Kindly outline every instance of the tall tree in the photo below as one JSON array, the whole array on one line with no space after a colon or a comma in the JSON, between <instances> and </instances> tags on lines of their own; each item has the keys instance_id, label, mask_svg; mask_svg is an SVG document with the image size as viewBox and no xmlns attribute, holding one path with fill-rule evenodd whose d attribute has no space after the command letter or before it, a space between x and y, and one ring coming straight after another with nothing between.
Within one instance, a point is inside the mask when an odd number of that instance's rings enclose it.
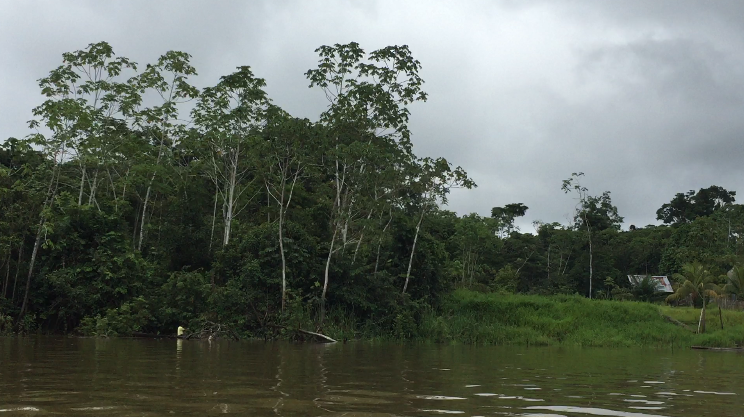
<instances>
[{"instance_id":1,"label":"tall tree","mask_svg":"<svg viewBox=\"0 0 744 417\"><path fill-rule=\"evenodd\" d=\"M259 145L262 127L265 123L269 100L264 90L265 80L255 77L250 68L244 65L230 75L221 77L220 82L214 87L204 89L192 113L194 121L199 128L209 147L207 175L212 179L216 189L215 203L218 194L223 203L223 216L224 230L222 243L225 247L229 242L234 218L240 213L252 197L243 203L241 199L255 180L255 169L258 164L254 159Z\"/></svg>"},{"instance_id":2,"label":"tall tree","mask_svg":"<svg viewBox=\"0 0 744 417\"><path fill-rule=\"evenodd\" d=\"M452 168L451 164L443 158L432 159L427 157L420 160L412 182L412 186L418 205L418 221L415 228L414 240L412 244L402 293L405 294L408 287L418 238L424 217L439 202L446 204L448 195L451 189L462 187L470 189L476 186L474 182L461 167Z\"/></svg>"},{"instance_id":3,"label":"tall tree","mask_svg":"<svg viewBox=\"0 0 744 417\"><path fill-rule=\"evenodd\" d=\"M459 247L460 253L460 282L465 285L467 279L470 285L472 285L481 266L481 263L488 262L490 259L484 259L487 255L493 256L496 249L501 242L499 238L494 235L494 230L497 226L495 220L491 218L484 218L474 213L459 218L455 228L455 232L451 239Z\"/></svg>"},{"instance_id":4,"label":"tall tree","mask_svg":"<svg viewBox=\"0 0 744 417\"><path fill-rule=\"evenodd\" d=\"M498 237L506 237L513 231L517 231L520 229L513 224L517 217L522 217L526 214L528 207L521 203L511 203L513 204L508 204L503 207L493 207L491 211L491 217L497 221L499 225L497 232Z\"/></svg>"},{"instance_id":5,"label":"tall tree","mask_svg":"<svg viewBox=\"0 0 744 417\"><path fill-rule=\"evenodd\" d=\"M714 212L734 203L736 192L727 190L719 186L713 185L707 188L702 188L697 192L691 190L686 193L677 193L670 203L665 204L656 212L658 220L662 220L666 224L682 224L691 222L697 218L712 215Z\"/></svg>"},{"instance_id":6,"label":"tall tree","mask_svg":"<svg viewBox=\"0 0 744 417\"><path fill-rule=\"evenodd\" d=\"M119 95L125 89L112 81L125 68L136 68L126 57L115 58L112 48L105 42L91 44L84 50L63 54L63 64L55 69L46 77L38 81L41 91L46 100L32 111L39 120L33 120L28 123L33 130L43 126L50 132L50 138L38 133L29 136L30 142L41 148L44 154L52 164L33 247L31 255L23 301L19 318L23 317L27 310L29 292L35 264L43 235L49 210L53 204L58 192L60 168L70 153L80 158L90 149L97 147L90 141L102 137L103 119L111 117L120 107ZM79 202L81 202L85 175L84 162L81 171L81 184Z\"/></svg>"},{"instance_id":7,"label":"tall tree","mask_svg":"<svg viewBox=\"0 0 744 417\"><path fill-rule=\"evenodd\" d=\"M276 217L278 224L278 240L281 258L281 307L283 312L286 304L287 278L287 263L284 242L285 238L284 233L288 210L291 204L295 189L306 170L313 162L313 157L319 144L317 131L308 120L292 118L286 113L277 108L272 108L264 130L264 141L261 148L261 160L260 164L264 185L269 196L274 200L277 212Z\"/></svg>"},{"instance_id":8,"label":"tall tree","mask_svg":"<svg viewBox=\"0 0 744 417\"><path fill-rule=\"evenodd\" d=\"M189 84L188 77L196 75L196 70L190 63L191 56L187 53L176 51L169 51L160 57L155 64L148 64L143 72L129 80L128 84L142 95L151 94L158 98L155 105L143 107L141 99L132 102L129 111L134 121L134 125L156 148L154 161L150 161L146 170L151 173L146 181L146 190L142 203L142 207L139 225L139 236L136 250L141 251L145 236L147 215L154 183L161 166L169 156L173 146L178 140L186 123L179 119L179 105L192 100L197 97L199 92L197 88Z\"/></svg>"},{"instance_id":9,"label":"tall tree","mask_svg":"<svg viewBox=\"0 0 744 417\"><path fill-rule=\"evenodd\" d=\"M320 323L323 323L332 255L355 241L348 236L356 220L368 217L360 207L374 181L369 180L375 174L370 168L373 159L386 149L411 154L410 132L408 128L409 104L426 99L426 95L421 88L423 81L418 72L421 66L412 56L407 46L391 46L366 54L359 44L353 43L319 47L316 51L320 56L318 67L305 73L312 87L321 87L330 103L329 107L321 116L320 121L327 131L329 141L326 147L326 161L331 179L332 197L330 216L331 233L322 289Z\"/></svg>"},{"instance_id":10,"label":"tall tree","mask_svg":"<svg viewBox=\"0 0 744 417\"><path fill-rule=\"evenodd\" d=\"M584 175L583 171L578 173L572 173L571 177L563 181L562 188L565 194L574 193L577 195L578 202L576 206L575 218L584 223L583 226L586 230L589 250L589 290L588 297L592 299L593 262L592 227L589 220L588 212L585 208L589 197L587 188L581 185L580 180Z\"/></svg>"},{"instance_id":11,"label":"tall tree","mask_svg":"<svg viewBox=\"0 0 744 417\"><path fill-rule=\"evenodd\" d=\"M623 217L619 216L617 207L613 205L611 199L609 190L604 192L598 196L587 195L582 207L583 215L576 218L577 224L581 227L585 226L584 222L589 223L594 231L597 232L610 229L615 230L619 230L623 221Z\"/></svg>"}]
</instances>

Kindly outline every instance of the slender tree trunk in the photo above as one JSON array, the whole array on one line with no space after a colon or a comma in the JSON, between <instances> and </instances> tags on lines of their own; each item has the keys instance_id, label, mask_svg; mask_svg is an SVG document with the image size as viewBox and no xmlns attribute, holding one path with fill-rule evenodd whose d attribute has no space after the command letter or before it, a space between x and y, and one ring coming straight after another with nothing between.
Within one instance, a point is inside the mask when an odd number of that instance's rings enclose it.
<instances>
[{"instance_id":1,"label":"slender tree trunk","mask_svg":"<svg viewBox=\"0 0 744 417\"><path fill-rule=\"evenodd\" d=\"M339 224L335 223L334 228L334 233L331 242L325 267L324 276L324 282L322 292L321 301L320 324L321 329L324 323L325 313L325 304L327 291L329 280L329 272L331 260L334 250L335 241L338 233L338 225Z\"/></svg>"},{"instance_id":2,"label":"slender tree trunk","mask_svg":"<svg viewBox=\"0 0 744 417\"><path fill-rule=\"evenodd\" d=\"M586 211L584 211L584 219L586 226L588 235L589 251L589 292L589 299L592 299L593 270L593 252L591 231L586 214Z\"/></svg>"},{"instance_id":3,"label":"slender tree trunk","mask_svg":"<svg viewBox=\"0 0 744 417\"><path fill-rule=\"evenodd\" d=\"M589 279L589 299L592 299L593 283L593 250L592 248L591 235L589 239L590 256L590 260L589 271L590 272Z\"/></svg>"},{"instance_id":4,"label":"slender tree trunk","mask_svg":"<svg viewBox=\"0 0 744 417\"><path fill-rule=\"evenodd\" d=\"M94 176L93 181L90 187L91 191L88 200L88 205L91 205L94 201L95 203L95 197L97 189L97 185L98 183L97 178L99 170L97 168L94 174Z\"/></svg>"},{"instance_id":5,"label":"slender tree trunk","mask_svg":"<svg viewBox=\"0 0 744 417\"><path fill-rule=\"evenodd\" d=\"M32 252L32 255L30 259L26 285L22 304L18 319L18 323L23 318L27 311L28 305L28 299L32 277L36 259L40 245L46 219L45 218L45 210L52 205L57 190L59 177L59 164L56 164L52 172L52 177L48 189L47 195L41 210L38 228Z\"/></svg>"},{"instance_id":6,"label":"slender tree trunk","mask_svg":"<svg viewBox=\"0 0 744 417\"><path fill-rule=\"evenodd\" d=\"M705 333L705 315L706 305L705 298L704 296L702 297L703 301L703 307L702 307L699 321L698 330L698 334L703 333Z\"/></svg>"},{"instance_id":7,"label":"slender tree trunk","mask_svg":"<svg viewBox=\"0 0 744 417\"><path fill-rule=\"evenodd\" d=\"M516 271L517 276L521 270L526 264L534 253L535 251L533 250L527 257Z\"/></svg>"},{"instance_id":8,"label":"slender tree trunk","mask_svg":"<svg viewBox=\"0 0 744 417\"><path fill-rule=\"evenodd\" d=\"M470 265L470 286L473 286L473 280L475 277L475 270L478 266L478 254L476 253L474 254L473 255L473 261Z\"/></svg>"},{"instance_id":9,"label":"slender tree trunk","mask_svg":"<svg viewBox=\"0 0 744 417\"><path fill-rule=\"evenodd\" d=\"M341 216L343 212L341 202L342 189L344 180L340 176L339 162L337 158L335 161L335 175L336 195L332 211L334 231L330 245L324 272L324 281L321 298L320 327L322 328L325 316L325 306L329 277L330 263L334 252L335 242L339 232ZM336 138L336 149L338 149L338 138Z\"/></svg>"},{"instance_id":10,"label":"slender tree trunk","mask_svg":"<svg viewBox=\"0 0 744 417\"><path fill-rule=\"evenodd\" d=\"M551 244L549 244L547 256L547 277L548 283L550 280L550 260Z\"/></svg>"},{"instance_id":11,"label":"slender tree trunk","mask_svg":"<svg viewBox=\"0 0 744 417\"><path fill-rule=\"evenodd\" d=\"M349 224L351 219L353 215L352 212L354 201L352 197L348 209L347 214L344 215L344 224L341 235L342 239L342 244L341 249L343 254L345 253L345 249L347 244ZM348 200L348 187L347 192L344 196L344 202ZM341 212L340 207L338 212Z\"/></svg>"},{"instance_id":12,"label":"slender tree trunk","mask_svg":"<svg viewBox=\"0 0 744 417\"><path fill-rule=\"evenodd\" d=\"M159 147L158 156L156 160L156 169L153 173L150 179L146 192L145 200L144 200L141 219L140 225L139 240L137 250L141 252L141 248L143 243L144 236L144 232L147 209L152 186L156 177L157 169L162 158L164 151L164 140L165 138L161 135Z\"/></svg>"},{"instance_id":13,"label":"slender tree trunk","mask_svg":"<svg viewBox=\"0 0 744 417\"><path fill-rule=\"evenodd\" d=\"M18 279L20 273L22 257L25 240L25 234L22 239L20 244L17 263L12 292L11 299L11 303L15 303L15 298Z\"/></svg>"},{"instance_id":14,"label":"slender tree trunk","mask_svg":"<svg viewBox=\"0 0 744 417\"><path fill-rule=\"evenodd\" d=\"M284 306L286 297L286 264L285 253L283 243L283 226L286 219L286 214L292 200L294 188L301 172L301 166L298 162L297 170L294 174L286 204L284 204L284 185L282 188L282 202L280 210L280 215L281 219L280 224L280 237L279 235L282 260L282 307L284 310ZM286 180L283 180L283 185L286 184ZM286 178L285 174L282 178Z\"/></svg>"},{"instance_id":15,"label":"slender tree trunk","mask_svg":"<svg viewBox=\"0 0 744 417\"><path fill-rule=\"evenodd\" d=\"M281 256L282 264L282 305L281 303L282 312L284 312L286 300L286 262L283 241L283 213L280 207L279 230L278 232L279 236L279 244Z\"/></svg>"},{"instance_id":16,"label":"slender tree trunk","mask_svg":"<svg viewBox=\"0 0 744 417\"><path fill-rule=\"evenodd\" d=\"M3 299L7 298L8 289L9 285L10 267L10 263L12 251L9 248L8 255L6 261L6 273L3 288L2 297Z\"/></svg>"},{"instance_id":17,"label":"slender tree trunk","mask_svg":"<svg viewBox=\"0 0 744 417\"><path fill-rule=\"evenodd\" d=\"M78 206L82 205L83 194L84 190L84 186L86 170L85 166L82 167L82 172L81 176L79 193L78 202Z\"/></svg>"},{"instance_id":18,"label":"slender tree trunk","mask_svg":"<svg viewBox=\"0 0 744 417\"><path fill-rule=\"evenodd\" d=\"M18 318L19 323L24 316L26 312L28 303L28 299L33 271L34 266L36 258L40 244L44 225L46 221L42 218L39 223L30 261L29 269L25 289L22 305Z\"/></svg>"},{"instance_id":19,"label":"slender tree trunk","mask_svg":"<svg viewBox=\"0 0 744 417\"><path fill-rule=\"evenodd\" d=\"M216 210L218 197L219 189L216 182L215 183L215 193L213 211L213 216L211 228L210 241L209 251L211 253L213 242L214 234L216 219Z\"/></svg>"},{"instance_id":20,"label":"slender tree trunk","mask_svg":"<svg viewBox=\"0 0 744 417\"><path fill-rule=\"evenodd\" d=\"M355 262L360 246L363 240L364 234L364 228L367 226L364 226L361 233L359 238L355 247L354 253L353 253L351 265L353 266Z\"/></svg>"},{"instance_id":21,"label":"slender tree trunk","mask_svg":"<svg viewBox=\"0 0 744 417\"><path fill-rule=\"evenodd\" d=\"M389 214L389 219L382 231L377 247L376 259L374 271L374 276L376 277L377 275L380 256L381 245L385 235L385 233L391 222L392 218L392 209L391 207Z\"/></svg>"},{"instance_id":22,"label":"slender tree trunk","mask_svg":"<svg viewBox=\"0 0 744 417\"><path fill-rule=\"evenodd\" d=\"M352 259L351 265L353 266L354 264L363 239L365 228L366 230L366 223L363 227L356 245ZM368 220L370 219L373 211L372 209L368 214L367 219Z\"/></svg>"},{"instance_id":23,"label":"slender tree trunk","mask_svg":"<svg viewBox=\"0 0 744 417\"><path fill-rule=\"evenodd\" d=\"M224 233L223 246L227 246L229 242L231 230L231 225L233 216L235 200L235 190L237 178L237 166L234 164L230 173L228 193L226 207L226 212L224 221L225 223L225 229Z\"/></svg>"},{"instance_id":24,"label":"slender tree trunk","mask_svg":"<svg viewBox=\"0 0 744 417\"><path fill-rule=\"evenodd\" d=\"M284 205L284 200L286 180L286 177L283 173L281 183L281 191L279 205L278 238L282 264L282 282L281 305L282 313L285 309L286 299L286 261L283 242Z\"/></svg>"},{"instance_id":25,"label":"slender tree trunk","mask_svg":"<svg viewBox=\"0 0 744 417\"><path fill-rule=\"evenodd\" d=\"M154 172L150 179L150 183L147 188L145 198L143 204L142 215L141 215L139 235L139 239L137 247L137 250L141 252L142 244L143 244L144 234L145 222L148 204L151 191L152 184L154 181L156 174Z\"/></svg>"},{"instance_id":26,"label":"slender tree trunk","mask_svg":"<svg viewBox=\"0 0 744 417\"><path fill-rule=\"evenodd\" d=\"M403 289L402 294L405 294L409 283L411 269L412 267L412 263L414 255L421 224L426 210L425 204L422 208L420 217L416 227L416 230L413 243L408 265L406 277Z\"/></svg>"},{"instance_id":27,"label":"slender tree trunk","mask_svg":"<svg viewBox=\"0 0 744 417\"><path fill-rule=\"evenodd\" d=\"M130 169L131 168L128 168L125 174L124 181L123 190L121 196L122 200L124 201L126 200L126 196L127 182ZM118 207L117 205L117 209L118 211Z\"/></svg>"},{"instance_id":28,"label":"slender tree trunk","mask_svg":"<svg viewBox=\"0 0 744 417\"><path fill-rule=\"evenodd\" d=\"M114 201L115 207L115 212L118 213L118 207L119 203L117 194L116 193L116 187L113 181L110 170L107 166L106 171L107 175L109 179L109 183L110 183Z\"/></svg>"}]
</instances>

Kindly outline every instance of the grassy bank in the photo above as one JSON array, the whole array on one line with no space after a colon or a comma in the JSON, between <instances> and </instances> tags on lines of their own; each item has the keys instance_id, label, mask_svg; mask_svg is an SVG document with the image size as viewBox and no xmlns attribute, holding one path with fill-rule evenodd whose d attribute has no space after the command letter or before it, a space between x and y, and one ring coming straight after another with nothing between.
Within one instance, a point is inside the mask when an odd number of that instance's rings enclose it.
<instances>
[{"instance_id":1,"label":"grassy bank","mask_svg":"<svg viewBox=\"0 0 744 417\"><path fill-rule=\"evenodd\" d=\"M744 312L724 311L724 329L720 327L717 309L711 309L708 314L708 333L699 335L664 319L662 313L696 328L699 309L663 307L649 303L605 300L591 300L577 296L544 296L487 294L458 289L448 298L441 313L424 315L418 330L419 338L436 342L458 342L470 344L567 345L606 347L637 346L684 347L695 345L729 347L744 344Z\"/></svg>"}]
</instances>

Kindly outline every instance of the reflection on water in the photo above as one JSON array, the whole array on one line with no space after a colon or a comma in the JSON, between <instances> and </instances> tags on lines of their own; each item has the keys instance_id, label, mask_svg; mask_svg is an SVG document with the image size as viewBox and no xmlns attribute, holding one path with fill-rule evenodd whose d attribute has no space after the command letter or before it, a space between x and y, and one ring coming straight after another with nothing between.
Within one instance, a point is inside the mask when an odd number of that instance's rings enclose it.
<instances>
[{"instance_id":1,"label":"reflection on water","mask_svg":"<svg viewBox=\"0 0 744 417\"><path fill-rule=\"evenodd\" d=\"M455 414L473 416L617 416L621 417L680 416L744 416L744 356L718 352L595 349L378 345L359 343L324 345L212 341L47 338L0 338L0 417L20 415L145 416L231 414L277 416L427 416Z\"/></svg>"}]
</instances>

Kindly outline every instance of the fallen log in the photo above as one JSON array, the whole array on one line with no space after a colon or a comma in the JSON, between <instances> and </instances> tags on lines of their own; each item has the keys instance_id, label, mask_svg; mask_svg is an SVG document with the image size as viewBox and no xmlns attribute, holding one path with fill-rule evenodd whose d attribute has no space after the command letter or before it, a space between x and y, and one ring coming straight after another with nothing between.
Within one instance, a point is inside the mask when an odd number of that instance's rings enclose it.
<instances>
[{"instance_id":1,"label":"fallen log","mask_svg":"<svg viewBox=\"0 0 744 417\"><path fill-rule=\"evenodd\" d=\"M322 343L336 343L336 340L326 335L319 333L305 330L297 328L291 328L286 326L271 324L266 325L270 327L293 331L306 335L312 336L322 341Z\"/></svg>"},{"instance_id":2,"label":"fallen log","mask_svg":"<svg viewBox=\"0 0 744 417\"><path fill-rule=\"evenodd\" d=\"M301 333L313 336L323 340L327 343L334 343L338 342L336 340L329 337L320 333L313 332L300 329L294 329L297 331Z\"/></svg>"}]
</instances>

